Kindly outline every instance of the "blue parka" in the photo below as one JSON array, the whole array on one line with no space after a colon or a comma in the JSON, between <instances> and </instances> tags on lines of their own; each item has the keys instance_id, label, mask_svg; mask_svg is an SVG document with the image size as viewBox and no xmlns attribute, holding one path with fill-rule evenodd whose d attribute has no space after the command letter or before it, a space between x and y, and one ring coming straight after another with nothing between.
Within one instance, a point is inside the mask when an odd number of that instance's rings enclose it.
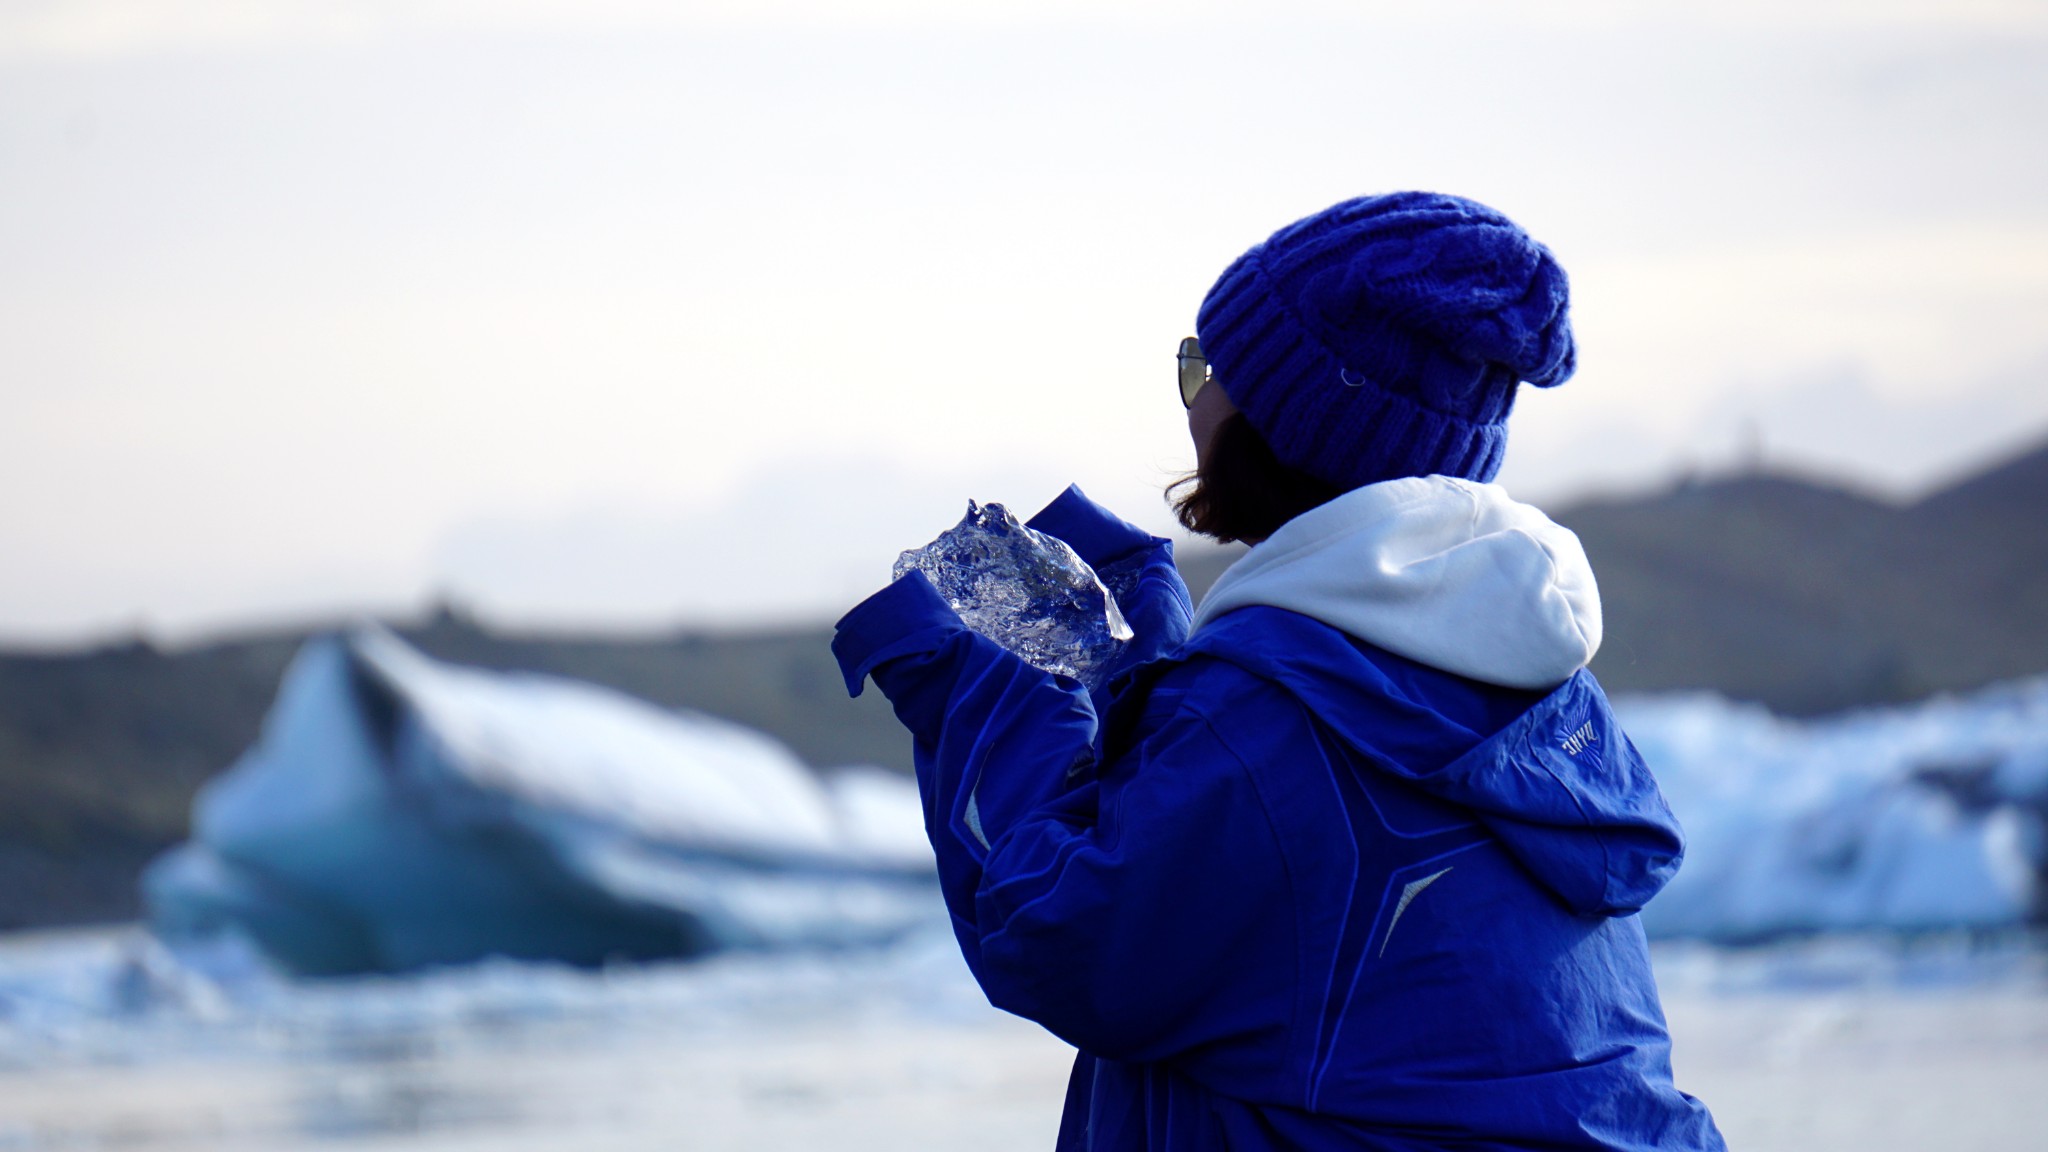
<instances>
[{"instance_id":1,"label":"blue parka","mask_svg":"<svg viewBox=\"0 0 2048 1152\"><path fill-rule=\"evenodd\" d=\"M920 574L904 576L842 619L833 647L853 693L871 675L909 730L945 902L966 961L993 1004L1038 1022L1079 1049L1057 1147L1062 1150L1721 1149L1707 1109L1672 1085L1667 1035L1636 911L1674 871L1682 848L1676 824L1590 673L1580 669L1549 690L1492 686L1398 655L1300 612L1251 602L1189 629L1193 610L1166 541L1148 536L1069 490L1030 523L1068 543L1097 568L1142 555L1142 576L1119 603L1138 634L1100 694L1037 669L967 628Z\"/></svg>"}]
</instances>

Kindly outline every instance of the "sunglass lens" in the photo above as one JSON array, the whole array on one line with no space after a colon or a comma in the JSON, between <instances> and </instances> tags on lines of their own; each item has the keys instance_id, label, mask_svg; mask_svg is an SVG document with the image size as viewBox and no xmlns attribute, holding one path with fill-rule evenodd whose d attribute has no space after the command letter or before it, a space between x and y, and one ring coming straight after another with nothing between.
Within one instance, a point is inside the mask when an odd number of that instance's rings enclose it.
<instances>
[{"instance_id":1,"label":"sunglass lens","mask_svg":"<svg viewBox=\"0 0 2048 1152\"><path fill-rule=\"evenodd\" d=\"M1190 407L1208 379L1208 366L1197 337L1188 337L1181 342L1177 357L1179 391L1185 407Z\"/></svg>"}]
</instances>

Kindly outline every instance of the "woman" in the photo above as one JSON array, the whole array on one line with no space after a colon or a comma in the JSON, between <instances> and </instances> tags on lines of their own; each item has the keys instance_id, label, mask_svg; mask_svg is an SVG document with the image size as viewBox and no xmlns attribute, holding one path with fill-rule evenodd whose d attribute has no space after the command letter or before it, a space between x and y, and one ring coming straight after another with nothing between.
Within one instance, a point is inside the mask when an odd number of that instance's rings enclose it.
<instances>
[{"instance_id":1,"label":"woman","mask_svg":"<svg viewBox=\"0 0 2048 1152\"><path fill-rule=\"evenodd\" d=\"M1494 486L1515 388L1560 384L1575 365L1564 274L1549 253L1498 212L1455 196L1403 193L1350 200L1287 227L1233 263L1206 297L1181 378L1199 468L1178 509L1194 531L1255 543L1192 613L1168 546L1069 491L1032 521L1098 566L1142 559L1143 575L1121 603L1138 634L1099 697L1033 668L965 627L919 574L906 575L842 619L834 646L853 692L871 675L910 730L945 899L966 960L994 1004L1040 1022L1079 1049L1059 1139L1060 1149L1717 1149L1723 1146L1705 1107L1673 1086L1664 1024L1636 911L1672 875L1682 854L1678 828L1586 666L1601 639L1597 588L1576 537Z\"/></svg>"}]
</instances>

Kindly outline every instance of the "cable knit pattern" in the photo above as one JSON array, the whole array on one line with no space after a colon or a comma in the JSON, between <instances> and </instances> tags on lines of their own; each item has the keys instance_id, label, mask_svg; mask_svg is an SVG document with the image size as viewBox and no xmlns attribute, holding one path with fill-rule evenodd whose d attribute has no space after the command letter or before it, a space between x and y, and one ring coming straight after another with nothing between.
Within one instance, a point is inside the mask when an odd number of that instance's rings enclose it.
<instances>
[{"instance_id":1,"label":"cable knit pattern","mask_svg":"<svg viewBox=\"0 0 2048 1152\"><path fill-rule=\"evenodd\" d=\"M1565 274L1550 252L1498 211L1469 200L1437 193L1401 192L1349 200L1283 228L1234 262L1213 287L1199 312L1198 333L1221 386L1286 464L1346 489L1398 477L1443 474L1485 482L1497 473L1505 450L1505 423L1519 382L1549 387L1568 378L1576 365Z\"/></svg>"}]
</instances>

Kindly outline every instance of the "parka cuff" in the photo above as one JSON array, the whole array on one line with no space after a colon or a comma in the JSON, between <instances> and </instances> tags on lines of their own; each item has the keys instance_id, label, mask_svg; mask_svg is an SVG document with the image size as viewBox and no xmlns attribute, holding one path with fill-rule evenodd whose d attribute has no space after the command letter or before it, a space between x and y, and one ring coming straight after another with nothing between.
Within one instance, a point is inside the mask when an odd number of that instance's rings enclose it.
<instances>
[{"instance_id":1,"label":"parka cuff","mask_svg":"<svg viewBox=\"0 0 2048 1152\"><path fill-rule=\"evenodd\" d=\"M921 572L911 571L854 607L836 623L831 649L838 661L850 695L858 698L869 673L882 662L907 654L936 649L946 637L967 627Z\"/></svg>"},{"instance_id":2,"label":"parka cuff","mask_svg":"<svg viewBox=\"0 0 2048 1152\"><path fill-rule=\"evenodd\" d=\"M1122 519L1088 498L1076 484L1071 486L1027 522L1028 527L1051 535L1065 542L1090 566L1098 568L1123 558L1140 549L1165 542Z\"/></svg>"}]
</instances>

